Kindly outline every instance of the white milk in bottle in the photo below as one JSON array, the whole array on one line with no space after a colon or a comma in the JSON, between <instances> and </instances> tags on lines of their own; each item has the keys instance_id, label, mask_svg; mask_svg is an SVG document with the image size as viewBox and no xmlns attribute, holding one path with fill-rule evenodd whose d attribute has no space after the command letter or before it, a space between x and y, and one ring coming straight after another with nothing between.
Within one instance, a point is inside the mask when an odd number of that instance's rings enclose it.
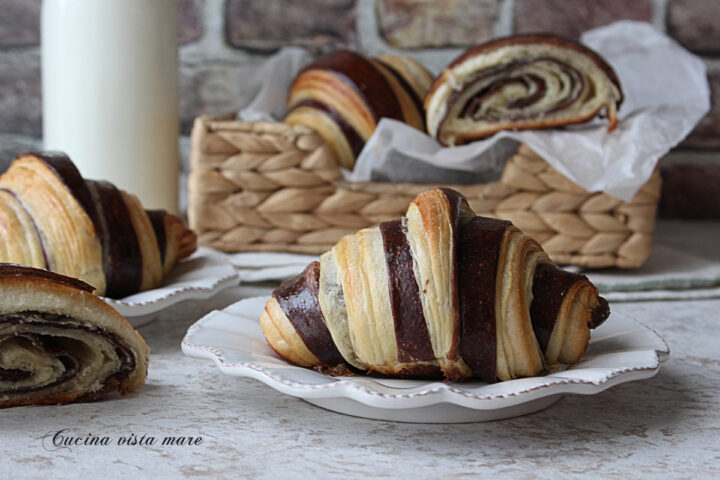
<instances>
[{"instance_id":1,"label":"white milk in bottle","mask_svg":"<svg viewBox=\"0 0 720 480\"><path fill-rule=\"evenodd\" d=\"M111 181L118 187L138 196L146 208L163 208L173 212L178 211L178 78L176 0L44 0L42 16L42 67L44 144L46 149L67 152L85 178Z\"/></svg>"}]
</instances>

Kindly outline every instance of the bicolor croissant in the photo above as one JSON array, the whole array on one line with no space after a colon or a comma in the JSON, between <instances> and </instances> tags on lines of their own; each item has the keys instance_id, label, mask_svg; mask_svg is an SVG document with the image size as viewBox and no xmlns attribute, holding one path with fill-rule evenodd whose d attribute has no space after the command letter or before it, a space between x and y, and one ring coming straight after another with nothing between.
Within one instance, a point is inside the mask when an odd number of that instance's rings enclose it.
<instances>
[{"instance_id":1,"label":"bicolor croissant","mask_svg":"<svg viewBox=\"0 0 720 480\"><path fill-rule=\"evenodd\" d=\"M85 180L67 156L58 152L21 155L0 178L0 262L13 263L45 269L82 280L93 286L97 294L116 298L156 287L178 260L191 254L196 248L194 233L185 227L179 218L164 211L145 211L136 196L118 189L108 182Z\"/></svg>"},{"instance_id":2,"label":"bicolor croissant","mask_svg":"<svg viewBox=\"0 0 720 480\"><path fill-rule=\"evenodd\" d=\"M555 267L538 243L506 221L475 216L462 195L450 189L438 189L419 194L409 207L406 217L346 236L296 278L282 284L267 303L260 322L270 346L282 357L301 366L341 372L348 366L357 370L401 377L443 377L455 381L474 378L492 382L536 375L550 365L576 363L588 346L591 329L601 324L609 314L608 305L588 278Z\"/></svg>"},{"instance_id":3,"label":"bicolor croissant","mask_svg":"<svg viewBox=\"0 0 720 480\"><path fill-rule=\"evenodd\" d=\"M458 145L490 136L499 131L544 128L586 122L603 113L609 120L608 131L617 125L617 111L623 97L619 81L613 69L595 52L579 44L549 35L525 35L494 40L470 49L451 63L432 85L425 99L426 118L428 133L445 145Z\"/></svg>"},{"instance_id":4,"label":"bicolor croissant","mask_svg":"<svg viewBox=\"0 0 720 480\"><path fill-rule=\"evenodd\" d=\"M397 119L419 129L424 130L423 99L432 79L430 73L417 62L408 57L385 54L373 59L348 50L339 50L324 55L300 72L291 86L287 101L288 113L285 122L304 125L316 130L332 149L340 166L352 168L356 158L374 131L381 118Z\"/></svg>"},{"instance_id":5,"label":"bicolor croissant","mask_svg":"<svg viewBox=\"0 0 720 480\"><path fill-rule=\"evenodd\" d=\"M45 404L62 404L71 402L96 400L116 391L125 393L142 385L147 375L149 349L141 337L119 313L92 293L92 287L81 281L44 270L0 263L0 408L22 405Z\"/></svg>"}]
</instances>

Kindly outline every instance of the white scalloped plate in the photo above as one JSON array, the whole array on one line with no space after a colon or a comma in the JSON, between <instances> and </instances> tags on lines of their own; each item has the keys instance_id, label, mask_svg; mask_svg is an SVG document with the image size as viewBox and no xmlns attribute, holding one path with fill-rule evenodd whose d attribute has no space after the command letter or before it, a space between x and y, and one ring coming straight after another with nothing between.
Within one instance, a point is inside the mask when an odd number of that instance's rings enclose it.
<instances>
[{"instance_id":1,"label":"white scalloped plate","mask_svg":"<svg viewBox=\"0 0 720 480\"><path fill-rule=\"evenodd\" d=\"M160 287L128 296L121 299L102 298L124 316L135 328L152 320L148 315L158 312L184 300L200 300L208 298L223 289L237 284L238 280L237 272L224 254L206 247L200 247L189 257L179 262L164 279Z\"/></svg>"},{"instance_id":2,"label":"white scalloped plate","mask_svg":"<svg viewBox=\"0 0 720 480\"><path fill-rule=\"evenodd\" d=\"M581 361L565 370L543 376L490 384L479 382L454 383L450 382L388 379L363 376L333 377L291 364L277 356L267 344L258 322L266 300L263 296L239 301L223 310L210 313L191 326L182 342L182 350L188 356L213 359L222 372L229 375L255 378L283 393L303 399L311 403L340 413L369 418L407 422L438 423L472 422L495 420L536 412L553 404L564 394L596 394L621 383L649 378L655 375L669 354L669 349L662 337L629 316L613 313L603 326L594 331L589 348Z\"/></svg>"}]
</instances>

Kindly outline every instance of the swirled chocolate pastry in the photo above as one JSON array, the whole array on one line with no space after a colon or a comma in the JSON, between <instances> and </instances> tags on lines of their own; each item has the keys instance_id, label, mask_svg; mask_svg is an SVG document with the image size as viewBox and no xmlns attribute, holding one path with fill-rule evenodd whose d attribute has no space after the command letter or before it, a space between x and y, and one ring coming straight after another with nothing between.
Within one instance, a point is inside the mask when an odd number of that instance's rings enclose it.
<instances>
[{"instance_id":1,"label":"swirled chocolate pastry","mask_svg":"<svg viewBox=\"0 0 720 480\"><path fill-rule=\"evenodd\" d=\"M117 391L123 394L143 384L147 375L149 349L142 338L118 312L92 293L92 288L82 281L44 270L8 264L0 264L0 407L41 404L62 404L78 401L96 400Z\"/></svg>"},{"instance_id":2,"label":"swirled chocolate pastry","mask_svg":"<svg viewBox=\"0 0 720 480\"><path fill-rule=\"evenodd\" d=\"M546 128L586 122L600 115L607 117L609 131L617 125L617 110L623 98L621 87L615 72L597 53L579 44L550 35L525 35L494 40L470 49L450 64L434 82L425 99L427 132L445 145L458 145L488 137L502 130L516 130Z\"/></svg>"}]
</instances>

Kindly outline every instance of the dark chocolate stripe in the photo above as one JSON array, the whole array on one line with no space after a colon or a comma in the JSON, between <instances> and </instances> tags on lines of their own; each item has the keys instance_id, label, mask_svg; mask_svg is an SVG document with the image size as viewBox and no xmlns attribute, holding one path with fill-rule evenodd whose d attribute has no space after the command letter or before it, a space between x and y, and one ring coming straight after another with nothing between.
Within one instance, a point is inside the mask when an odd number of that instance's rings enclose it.
<instances>
[{"instance_id":1,"label":"dark chocolate stripe","mask_svg":"<svg viewBox=\"0 0 720 480\"><path fill-rule=\"evenodd\" d=\"M75 278L56 273L51 271L8 263L0 263L0 277L7 276L43 278L54 282L91 293L96 289L83 281Z\"/></svg>"},{"instance_id":2,"label":"dark chocolate stripe","mask_svg":"<svg viewBox=\"0 0 720 480\"><path fill-rule=\"evenodd\" d=\"M49 269L51 268L50 263L44 243L41 233L37 224L33 216L26 206L15 192L6 188L0 188L0 190L9 194L18 204L27 215L32 225L40 246L42 252L44 264L44 268Z\"/></svg>"},{"instance_id":3,"label":"dark chocolate stripe","mask_svg":"<svg viewBox=\"0 0 720 480\"><path fill-rule=\"evenodd\" d=\"M460 355L473 372L473 376L490 383L496 382L497 345L495 309L496 305L497 279L497 271L503 238L510 222L482 217L474 217L462 223L460 231L460 242L458 248L458 278L461 326Z\"/></svg>"},{"instance_id":4,"label":"dark chocolate stripe","mask_svg":"<svg viewBox=\"0 0 720 480\"><path fill-rule=\"evenodd\" d=\"M386 67L397 80L401 86L410 96L417 110L420 117L424 120L424 110L423 99L418 96L416 92L411 86L406 78L401 73L388 63L384 62L380 59L376 57L376 61Z\"/></svg>"},{"instance_id":5,"label":"dark chocolate stripe","mask_svg":"<svg viewBox=\"0 0 720 480\"><path fill-rule=\"evenodd\" d=\"M303 71L316 69L331 71L346 84L355 90L368 106L370 111L373 115L376 123L383 117L391 118L403 121L402 109L389 83L370 61L360 54L346 50L337 50L324 55L307 67Z\"/></svg>"},{"instance_id":6,"label":"dark chocolate stripe","mask_svg":"<svg viewBox=\"0 0 720 480\"><path fill-rule=\"evenodd\" d=\"M34 372L18 369L7 369L0 367L0 381L5 381L14 382L26 379L32 376Z\"/></svg>"},{"instance_id":7,"label":"dark chocolate stripe","mask_svg":"<svg viewBox=\"0 0 720 480\"><path fill-rule=\"evenodd\" d=\"M167 214L165 210L145 210L148 216L152 225L156 238L161 258L161 262L164 266L165 261L167 242L165 223L165 219Z\"/></svg>"},{"instance_id":8,"label":"dark chocolate stripe","mask_svg":"<svg viewBox=\"0 0 720 480\"><path fill-rule=\"evenodd\" d=\"M423 312L419 289L414 272L413 261L409 244L406 236L407 229L401 220L382 222L379 227L382 235L389 282L390 301L395 330L398 353L398 361L404 363L419 361L431 361L435 359L429 332Z\"/></svg>"},{"instance_id":9,"label":"dark chocolate stripe","mask_svg":"<svg viewBox=\"0 0 720 480\"><path fill-rule=\"evenodd\" d=\"M452 241L451 260L450 264L452 269L450 281L453 288L452 295L453 328L452 341L447 354L447 358L454 361L459 358L460 332L460 318L458 292L458 251L460 227L460 216L463 209L470 210L465 197L457 191L447 188L442 187L438 189L444 194L449 206Z\"/></svg>"},{"instance_id":10,"label":"dark chocolate stripe","mask_svg":"<svg viewBox=\"0 0 720 480\"><path fill-rule=\"evenodd\" d=\"M106 296L113 298L120 298L138 292L141 288L143 264L139 241L132 222L128 208L120 191L108 182L103 182L88 180L88 187L100 212L100 237L102 245L103 266L106 282Z\"/></svg>"},{"instance_id":11,"label":"dark chocolate stripe","mask_svg":"<svg viewBox=\"0 0 720 480\"><path fill-rule=\"evenodd\" d=\"M95 227L96 231L100 232L100 221L89 190L85 181L79 171L71 160L64 153L58 152L37 152L28 154L37 158L47 165L66 186L70 192L80 204L92 221Z\"/></svg>"},{"instance_id":12,"label":"dark chocolate stripe","mask_svg":"<svg viewBox=\"0 0 720 480\"><path fill-rule=\"evenodd\" d=\"M310 352L314 354L319 360L327 365L333 366L345 361L335 346L321 310L318 299L320 264L316 261L307 266L301 275L284 282L273 292L273 296L277 301L290 322Z\"/></svg>"},{"instance_id":13,"label":"dark chocolate stripe","mask_svg":"<svg viewBox=\"0 0 720 480\"><path fill-rule=\"evenodd\" d=\"M338 127L343 134L350 147L353 154L356 158L358 156L365 144L364 140L353 126L349 124L343 116L333 108L321 102L315 100L307 99L294 105L291 112L298 108L305 107L318 110L326 114Z\"/></svg>"}]
</instances>

